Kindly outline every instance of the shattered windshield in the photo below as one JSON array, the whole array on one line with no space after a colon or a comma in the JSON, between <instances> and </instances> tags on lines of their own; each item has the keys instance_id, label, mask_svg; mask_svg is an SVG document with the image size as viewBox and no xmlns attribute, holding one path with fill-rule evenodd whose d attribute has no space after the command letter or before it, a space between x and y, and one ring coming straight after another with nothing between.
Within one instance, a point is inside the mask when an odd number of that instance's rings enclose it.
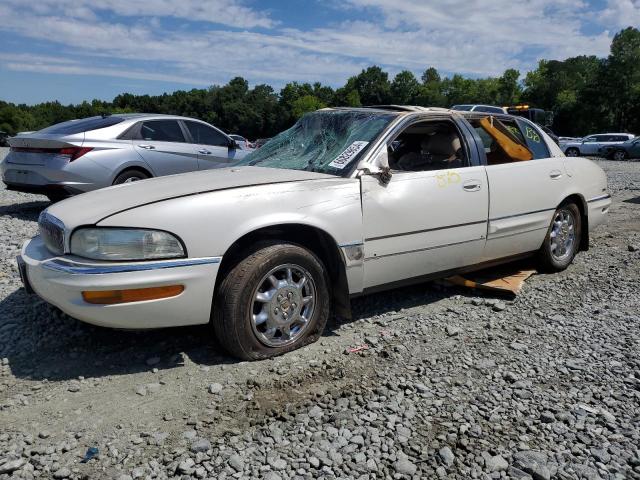
<instances>
[{"instance_id":1,"label":"shattered windshield","mask_svg":"<svg viewBox=\"0 0 640 480\"><path fill-rule=\"evenodd\" d=\"M294 126L276 136L260 148L249 154L236 164L240 166L244 165L297 170L305 170L337 175L342 175L350 171L348 167L358 160L367 148L394 119L396 115L362 111L318 111L304 115Z\"/></svg>"}]
</instances>

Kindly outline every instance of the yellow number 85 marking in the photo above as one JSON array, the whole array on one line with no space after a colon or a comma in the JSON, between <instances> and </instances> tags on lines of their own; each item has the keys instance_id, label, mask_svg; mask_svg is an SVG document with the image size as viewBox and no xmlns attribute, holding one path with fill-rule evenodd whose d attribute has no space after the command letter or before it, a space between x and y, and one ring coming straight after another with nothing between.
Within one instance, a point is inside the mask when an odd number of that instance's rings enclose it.
<instances>
[{"instance_id":1,"label":"yellow number 85 marking","mask_svg":"<svg viewBox=\"0 0 640 480\"><path fill-rule=\"evenodd\" d=\"M436 177L438 187L444 188L451 184L461 183L461 177L457 172L453 171L449 171L442 174L437 174Z\"/></svg>"},{"instance_id":2,"label":"yellow number 85 marking","mask_svg":"<svg viewBox=\"0 0 640 480\"><path fill-rule=\"evenodd\" d=\"M526 126L526 137L537 143L540 143L540 138L537 132L530 127Z\"/></svg>"}]
</instances>

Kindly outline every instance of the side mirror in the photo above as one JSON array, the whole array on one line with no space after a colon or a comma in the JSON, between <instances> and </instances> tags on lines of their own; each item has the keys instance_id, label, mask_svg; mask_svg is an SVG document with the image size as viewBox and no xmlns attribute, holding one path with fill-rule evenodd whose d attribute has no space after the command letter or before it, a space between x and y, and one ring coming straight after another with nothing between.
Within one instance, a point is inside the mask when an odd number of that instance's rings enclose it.
<instances>
[{"instance_id":1,"label":"side mirror","mask_svg":"<svg viewBox=\"0 0 640 480\"><path fill-rule=\"evenodd\" d=\"M230 150L234 150L238 148L239 148L239 146L237 142L235 140L231 139L230 140L228 146L228 147Z\"/></svg>"},{"instance_id":2,"label":"side mirror","mask_svg":"<svg viewBox=\"0 0 640 480\"><path fill-rule=\"evenodd\" d=\"M383 185L387 185L390 181L392 177L391 169L389 167L367 166L361 170L363 174L370 175L378 178L379 182Z\"/></svg>"}]
</instances>

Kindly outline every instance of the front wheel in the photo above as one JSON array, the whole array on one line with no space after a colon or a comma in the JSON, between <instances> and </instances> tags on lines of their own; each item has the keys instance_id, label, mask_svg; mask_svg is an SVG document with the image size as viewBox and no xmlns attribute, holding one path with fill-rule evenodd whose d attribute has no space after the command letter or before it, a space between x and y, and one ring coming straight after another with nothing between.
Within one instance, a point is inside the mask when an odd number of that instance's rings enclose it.
<instances>
[{"instance_id":1,"label":"front wheel","mask_svg":"<svg viewBox=\"0 0 640 480\"><path fill-rule=\"evenodd\" d=\"M613 155L613 159L617 161L622 161L626 160L627 156L626 152L622 150L616 150Z\"/></svg>"},{"instance_id":2,"label":"front wheel","mask_svg":"<svg viewBox=\"0 0 640 480\"><path fill-rule=\"evenodd\" d=\"M541 270L547 272L558 272L567 268L571 263L579 250L581 235L581 216L578 207L573 203L566 203L557 208L553 216L552 221L547 234L538 254L538 258Z\"/></svg>"},{"instance_id":3,"label":"front wheel","mask_svg":"<svg viewBox=\"0 0 640 480\"><path fill-rule=\"evenodd\" d=\"M324 329L329 314L330 302L327 274L322 262L310 251L296 244L268 242L253 249L229 271L219 287L215 297L212 319L213 327L219 343L232 355L244 360L254 360L272 357L294 350L317 340Z\"/></svg>"},{"instance_id":4,"label":"front wheel","mask_svg":"<svg viewBox=\"0 0 640 480\"><path fill-rule=\"evenodd\" d=\"M577 157L580 155L580 151L576 148L573 147L569 148L568 148L565 153L567 157Z\"/></svg>"}]
</instances>

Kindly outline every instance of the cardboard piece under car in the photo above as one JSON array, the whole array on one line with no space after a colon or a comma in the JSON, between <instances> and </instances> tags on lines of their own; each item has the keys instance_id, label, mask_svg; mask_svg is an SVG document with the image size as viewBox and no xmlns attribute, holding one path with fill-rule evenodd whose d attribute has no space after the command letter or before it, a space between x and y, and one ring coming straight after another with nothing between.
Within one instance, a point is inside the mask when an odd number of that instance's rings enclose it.
<instances>
[{"instance_id":1,"label":"cardboard piece under car","mask_svg":"<svg viewBox=\"0 0 640 480\"><path fill-rule=\"evenodd\" d=\"M485 290L498 293L502 293L516 295L521 291L524 284L527 279L537 271L530 269L518 269L503 267L504 268L490 269L468 274L451 276L446 278L445 281L454 285Z\"/></svg>"}]
</instances>

